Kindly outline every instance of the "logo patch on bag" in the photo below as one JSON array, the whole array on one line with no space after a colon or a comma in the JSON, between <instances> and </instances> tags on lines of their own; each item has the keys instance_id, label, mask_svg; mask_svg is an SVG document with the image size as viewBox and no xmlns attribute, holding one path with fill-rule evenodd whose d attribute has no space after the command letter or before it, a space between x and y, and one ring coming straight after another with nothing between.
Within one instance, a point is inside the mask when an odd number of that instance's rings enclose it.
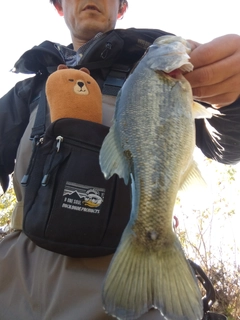
<instances>
[{"instance_id":1,"label":"logo patch on bag","mask_svg":"<svg viewBox=\"0 0 240 320\"><path fill-rule=\"evenodd\" d=\"M71 210L86 212L97 214L100 214L101 206L103 202L105 193L105 189L73 183L71 182L66 182L63 194L63 200L62 207Z\"/></svg>"}]
</instances>

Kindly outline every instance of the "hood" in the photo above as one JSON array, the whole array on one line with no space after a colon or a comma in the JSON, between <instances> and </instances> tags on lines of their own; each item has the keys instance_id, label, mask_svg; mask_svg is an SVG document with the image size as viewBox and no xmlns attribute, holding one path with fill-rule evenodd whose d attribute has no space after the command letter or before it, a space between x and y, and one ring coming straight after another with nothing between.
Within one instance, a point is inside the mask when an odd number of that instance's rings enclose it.
<instances>
[{"instance_id":1,"label":"hood","mask_svg":"<svg viewBox=\"0 0 240 320\"><path fill-rule=\"evenodd\" d=\"M55 47L54 43L49 41L45 41L38 46L35 46L31 49L25 52L19 59L15 64L12 71L16 73L33 74L49 72L49 68L56 68L56 66L64 62Z\"/></svg>"}]
</instances>

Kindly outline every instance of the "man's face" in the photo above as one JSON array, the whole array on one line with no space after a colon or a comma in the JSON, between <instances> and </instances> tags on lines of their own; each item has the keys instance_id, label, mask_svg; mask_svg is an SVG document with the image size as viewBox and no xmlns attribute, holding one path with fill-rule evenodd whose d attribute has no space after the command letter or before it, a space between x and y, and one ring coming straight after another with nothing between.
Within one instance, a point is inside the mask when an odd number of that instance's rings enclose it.
<instances>
[{"instance_id":1,"label":"man's face","mask_svg":"<svg viewBox=\"0 0 240 320\"><path fill-rule=\"evenodd\" d=\"M56 5L59 14L63 15L66 23L70 31L73 40L78 39L86 41L91 39L99 32L105 32L114 29L117 19L117 18L121 16L121 13L119 13L119 8L120 0L62 0L61 6Z\"/></svg>"}]
</instances>

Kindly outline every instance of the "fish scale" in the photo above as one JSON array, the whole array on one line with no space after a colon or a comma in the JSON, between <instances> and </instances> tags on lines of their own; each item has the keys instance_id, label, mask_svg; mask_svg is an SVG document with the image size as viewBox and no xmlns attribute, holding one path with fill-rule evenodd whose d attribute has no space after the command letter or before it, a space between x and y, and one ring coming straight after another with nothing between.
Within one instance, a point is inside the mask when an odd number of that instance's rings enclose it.
<instances>
[{"instance_id":1,"label":"fish scale","mask_svg":"<svg viewBox=\"0 0 240 320\"><path fill-rule=\"evenodd\" d=\"M203 309L200 291L194 274L185 256L180 243L173 229L173 210L179 188L189 176L201 176L192 158L195 142L194 108L200 109L206 117L205 108L193 103L191 88L186 79L177 72L178 78L173 78L165 73L180 68L190 71L192 67L190 63L188 54L189 50L186 40L173 36L165 36L156 40L140 61L126 81L117 98L113 125L103 143L100 153L100 162L101 168L106 178L110 178L113 174L117 174L127 183L131 178L132 190L132 208L130 220L122 236L121 241L109 267L103 287L103 305L106 312L119 319L126 320L136 319L153 307L158 309L168 320L202 320Z\"/></svg>"}]
</instances>

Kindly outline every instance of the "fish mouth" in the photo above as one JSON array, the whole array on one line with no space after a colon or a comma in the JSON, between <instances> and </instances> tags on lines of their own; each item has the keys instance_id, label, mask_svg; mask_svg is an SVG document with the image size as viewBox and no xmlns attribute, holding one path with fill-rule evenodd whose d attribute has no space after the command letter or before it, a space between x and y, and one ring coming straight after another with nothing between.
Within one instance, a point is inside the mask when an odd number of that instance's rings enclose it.
<instances>
[{"instance_id":1,"label":"fish mouth","mask_svg":"<svg viewBox=\"0 0 240 320\"><path fill-rule=\"evenodd\" d=\"M183 73L181 69L179 68L177 69L175 69L169 72L162 71L164 74L174 79L178 80L183 78Z\"/></svg>"},{"instance_id":2,"label":"fish mouth","mask_svg":"<svg viewBox=\"0 0 240 320\"><path fill-rule=\"evenodd\" d=\"M83 9L82 11L88 11L86 10L96 11L100 13L101 12L97 6L93 5L86 5Z\"/></svg>"},{"instance_id":3,"label":"fish mouth","mask_svg":"<svg viewBox=\"0 0 240 320\"><path fill-rule=\"evenodd\" d=\"M182 77L182 73L183 74L181 69L179 68L180 69L176 69L168 73L166 73L167 75L173 78L178 79Z\"/></svg>"}]
</instances>

